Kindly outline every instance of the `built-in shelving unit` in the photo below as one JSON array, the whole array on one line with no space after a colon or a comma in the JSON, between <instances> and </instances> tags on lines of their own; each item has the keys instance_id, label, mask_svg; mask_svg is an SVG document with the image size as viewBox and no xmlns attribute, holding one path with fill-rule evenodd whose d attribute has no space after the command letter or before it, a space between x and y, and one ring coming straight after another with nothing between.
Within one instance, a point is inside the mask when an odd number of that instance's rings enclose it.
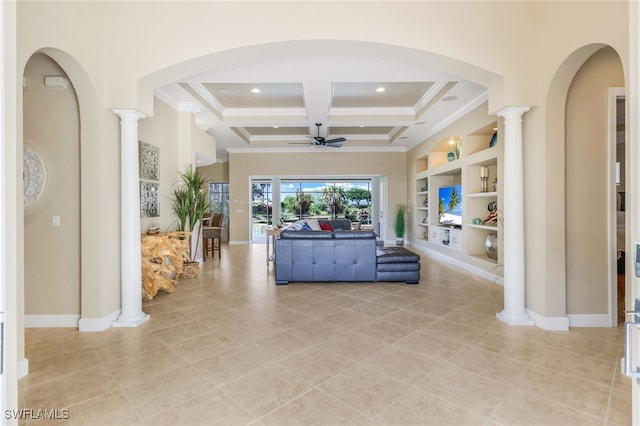
<instances>
[{"instance_id":1,"label":"built-in shelving unit","mask_svg":"<svg viewBox=\"0 0 640 426\"><path fill-rule=\"evenodd\" d=\"M428 154L416 159L415 176L415 203L413 207L414 227L414 243L436 251L486 271L493 269L501 262L502 252L498 249L498 259L490 259L485 249L485 242L489 234L495 234L499 243L502 239L502 231L499 220L486 222L490 214L489 207L496 207L499 219L502 202L502 192L500 186L502 167L502 148L499 137L496 144L490 143L497 128L496 122L484 127L464 136L448 138L435 145ZM453 185L462 185L462 226L444 226L439 223L439 188ZM481 173L487 175L486 189L482 186Z\"/></svg>"},{"instance_id":2,"label":"built-in shelving unit","mask_svg":"<svg viewBox=\"0 0 640 426\"><path fill-rule=\"evenodd\" d=\"M416 160L416 177L415 216L417 220L417 225L419 229L417 233L418 237L424 240L428 240L429 217L429 190L428 167L428 157L424 157Z\"/></svg>"}]
</instances>

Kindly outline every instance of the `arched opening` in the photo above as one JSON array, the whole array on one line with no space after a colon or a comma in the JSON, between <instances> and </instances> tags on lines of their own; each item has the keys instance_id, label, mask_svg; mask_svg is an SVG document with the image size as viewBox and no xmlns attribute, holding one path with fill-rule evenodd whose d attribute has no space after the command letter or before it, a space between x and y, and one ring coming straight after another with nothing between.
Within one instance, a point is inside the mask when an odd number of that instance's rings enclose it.
<instances>
[{"instance_id":1,"label":"arched opening","mask_svg":"<svg viewBox=\"0 0 640 426\"><path fill-rule=\"evenodd\" d=\"M554 77L548 93L546 106L545 175L545 217L548 222L544 224L546 238L553 238L553 249L544 253L546 270L545 290L546 317L567 317L571 326L608 326L617 324L613 289L617 287L615 280L616 254L616 240L615 229L612 225L615 213L614 203L615 195L614 168L609 141L609 88L625 86L621 60L612 48L601 45L590 45L576 51L566 59Z\"/></svg>"},{"instance_id":2,"label":"arched opening","mask_svg":"<svg viewBox=\"0 0 640 426\"><path fill-rule=\"evenodd\" d=\"M68 76L54 60L42 53L36 53L29 60L25 68L23 89L25 210L24 214L25 278L25 327L55 326L62 327L77 326L80 315L80 258L80 124L78 103L73 86Z\"/></svg>"},{"instance_id":3,"label":"arched opening","mask_svg":"<svg viewBox=\"0 0 640 426\"><path fill-rule=\"evenodd\" d=\"M74 293L76 309L74 313L68 314L62 311L48 311L52 315L60 315L52 323L61 326L79 326L80 330L101 330L110 326L112 320L104 319L105 311L110 309L105 304L100 288L106 277L99 259L104 250L101 244L101 229L99 225L106 215L104 206L101 202L100 155L99 109L94 89L85 71L76 60L61 50L50 48L44 48L34 54L30 59L36 58L47 65L47 69L59 71L54 77L66 77L66 82L56 79L49 80L53 87L45 87L44 76L38 81L32 80L33 85L38 84L54 95L63 90L67 91L68 98L61 121L57 121L55 127L70 133L72 121L75 134L75 166L74 178L71 182L76 200L76 219L64 217L58 212L42 210L41 226L48 231L59 231L65 235L67 227L74 226L77 230L77 237L73 237L75 246L74 257L77 264L73 273L77 276ZM27 92L29 88L29 78L26 78L25 105L23 109L25 133L24 142L29 144L29 128L35 123L37 128L43 126L42 115L47 113L39 111L43 106L39 98L34 99L35 114L28 118ZM44 251L43 257L54 258L60 250L57 246L50 252L42 247L46 236L38 235L34 244L34 249ZM51 141L44 130L41 137L49 143ZM61 291L56 297L67 298L66 293ZM60 157L65 158L66 152L61 150ZM47 107L57 106L53 100ZM34 269L42 269L42 265L36 264ZM29 64L24 66L26 74ZM56 87L60 83L67 87ZM29 259L28 250L24 258ZM61 269L69 265L60 264ZM28 291L29 283L25 282ZM63 189L63 194L68 195Z\"/></svg>"}]
</instances>

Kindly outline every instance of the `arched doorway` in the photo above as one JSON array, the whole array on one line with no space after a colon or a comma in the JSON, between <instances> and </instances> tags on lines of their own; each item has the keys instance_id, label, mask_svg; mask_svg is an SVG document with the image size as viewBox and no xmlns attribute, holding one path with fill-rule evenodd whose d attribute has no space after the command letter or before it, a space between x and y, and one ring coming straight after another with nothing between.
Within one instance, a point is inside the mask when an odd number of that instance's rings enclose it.
<instances>
[{"instance_id":1,"label":"arched doorway","mask_svg":"<svg viewBox=\"0 0 640 426\"><path fill-rule=\"evenodd\" d=\"M620 56L611 48L603 45L589 45L577 50L565 60L556 73L547 95L545 116L546 124L545 143L547 147L544 178L547 218L556 218L545 223L546 234L554 239L553 249L544 253L547 276L545 294L548 318L567 317L567 326L608 326L616 324L614 303L610 303L616 283L613 271L616 266L615 252L616 236L613 226L615 186L608 131L609 119L608 88L625 86Z\"/></svg>"},{"instance_id":2,"label":"arched doorway","mask_svg":"<svg viewBox=\"0 0 640 426\"><path fill-rule=\"evenodd\" d=\"M52 48L44 48L30 56L46 63L50 70L61 71L53 77L66 76L67 81L62 83L64 87L58 87L59 79L50 80L51 87L45 87L44 76L38 81L43 90L61 89L68 91L67 109L61 113L70 115L75 127L75 138L77 169L73 190L77 192L79 209L75 223L52 211L41 213L46 216L40 220L46 230L64 231L68 225L77 227L79 236L74 244L78 247L77 273L79 277L74 291L79 300L76 304L75 313L69 314L62 311L57 312L49 311L54 317L35 318L39 320L53 320L59 326L79 326L81 331L97 331L110 327L116 312L111 314L110 306L105 306L103 294L100 290L105 282L111 282L112 267L106 273L99 259L106 254L101 235L105 228L100 226L106 214L100 196L104 181L101 177L101 160L105 155L105 151L100 144L100 134L101 118L95 91L85 71L76 60L65 52ZM25 130L35 121L36 125L42 113L40 101L36 96L34 116L29 119L23 106ZM69 121L63 119L55 125L69 131ZM44 250L40 241L36 241L34 247L38 250ZM22 96L27 96L29 77ZM29 133L25 131L24 142L28 143ZM43 140L51 141L44 131ZM54 227L54 220L61 225ZM59 297L67 297L62 291ZM53 257L54 251L46 254ZM42 268L38 263L35 268ZM25 99L23 104L30 102ZM29 64L25 64L26 71ZM37 79L32 81L35 85ZM50 106L56 104L52 101Z\"/></svg>"},{"instance_id":3,"label":"arched doorway","mask_svg":"<svg viewBox=\"0 0 640 426\"><path fill-rule=\"evenodd\" d=\"M80 317L81 248L80 241L80 123L78 103L74 88L68 76L54 60L42 53L36 53L29 60L24 71L23 102L25 160L24 165L25 187L24 237L25 257L25 327L76 327Z\"/></svg>"}]
</instances>

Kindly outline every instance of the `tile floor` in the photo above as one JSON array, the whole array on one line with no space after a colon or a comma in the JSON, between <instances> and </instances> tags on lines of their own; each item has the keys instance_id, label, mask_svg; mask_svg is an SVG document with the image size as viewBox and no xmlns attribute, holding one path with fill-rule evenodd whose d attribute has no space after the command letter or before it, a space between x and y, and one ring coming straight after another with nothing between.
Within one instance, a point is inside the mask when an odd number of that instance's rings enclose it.
<instances>
[{"instance_id":1,"label":"tile floor","mask_svg":"<svg viewBox=\"0 0 640 426\"><path fill-rule=\"evenodd\" d=\"M576 329L566 332L546 332L534 327L509 327L496 320L495 313L502 309L502 288L424 256L421 283L416 286L392 283L274 285L273 268L266 270L264 246L223 246L222 260L208 258L198 279L181 281L175 294L161 294L143 307L152 318L138 329L111 329L97 333L80 333L72 329L27 329L26 348L31 373L20 381L21 408L69 409L70 419L55 424L96 426L101 425L257 425L622 425L631 424L630 380L618 373L622 347L620 328ZM21 424L46 425L40 420Z\"/></svg>"}]
</instances>

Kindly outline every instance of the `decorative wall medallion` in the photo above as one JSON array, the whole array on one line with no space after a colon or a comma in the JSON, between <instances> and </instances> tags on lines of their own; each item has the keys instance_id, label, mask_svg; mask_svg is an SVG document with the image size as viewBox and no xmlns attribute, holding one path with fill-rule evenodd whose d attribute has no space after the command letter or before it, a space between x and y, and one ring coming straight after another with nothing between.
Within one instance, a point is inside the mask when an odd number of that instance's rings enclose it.
<instances>
[{"instance_id":1,"label":"decorative wall medallion","mask_svg":"<svg viewBox=\"0 0 640 426\"><path fill-rule=\"evenodd\" d=\"M159 217L159 184L151 182L140 182L140 191L141 213L141 217Z\"/></svg>"},{"instance_id":2,"label":"decorative wall medallion","mask_svg":"<svg viewBox=\"0 0 640 426\"><path fill-rule=\"evenodd\" d=\"M159 180L159 147L157 146L140 141L139 145L140 179Z\"/></svg>"},{"instance_id":3,"label":"decorative wall medallion","mask_svg":"<svg viewBox=\"0 0 640 426\"><path fill-rule=\"evenodd\" d=\"M43 161L36 151L29 144L23 144L23 187L24 209L26 210L33 206L40 198L44 191L46 182L46 170Z\"/></svg>"}]
</instances>

